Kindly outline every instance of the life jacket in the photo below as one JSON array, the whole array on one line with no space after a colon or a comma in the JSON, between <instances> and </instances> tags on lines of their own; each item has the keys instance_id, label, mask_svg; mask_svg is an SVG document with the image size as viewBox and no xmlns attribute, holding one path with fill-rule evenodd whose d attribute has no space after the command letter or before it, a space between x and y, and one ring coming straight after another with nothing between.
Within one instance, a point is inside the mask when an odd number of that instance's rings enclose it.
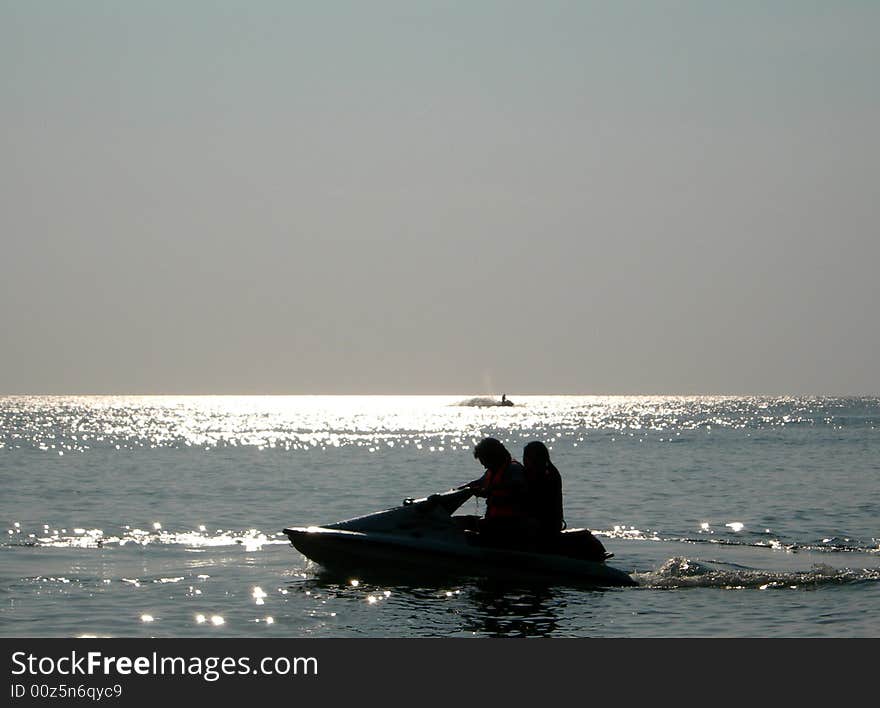
<instances>
[{"instance_id":1,"label":"life jacket","mask_svg":"<svg viewBox=\"0 0 880 708\"><path fill-rule=\"evenodd\" d=\"M522 516L522 511L520 503L516 498L510 485L504 483L504 477L510 467L514 464L519 465L517 461L511 460L495 470L487 470L483 484L483 490L487 494L485 519L512 518Z\"/></svg>"}]
</instances>

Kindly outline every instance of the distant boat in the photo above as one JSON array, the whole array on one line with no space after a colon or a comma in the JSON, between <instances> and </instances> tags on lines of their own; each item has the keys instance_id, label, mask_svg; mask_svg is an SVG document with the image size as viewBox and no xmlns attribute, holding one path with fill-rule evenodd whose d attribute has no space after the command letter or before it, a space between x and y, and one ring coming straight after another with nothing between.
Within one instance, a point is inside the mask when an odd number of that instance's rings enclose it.
<instances>
[{"instance_id":1,"label":"distant boat","mask_svg":"<svg viewBox=\"0 0 880 708\"><path fill-rule=\"evenodd\" d=\"M508 399L504 393L500 401L492 397L476 397L464 400L454 405L458 406L473 407L507 407L514 406L514 403Z\"/></svg>"}]
</instances>

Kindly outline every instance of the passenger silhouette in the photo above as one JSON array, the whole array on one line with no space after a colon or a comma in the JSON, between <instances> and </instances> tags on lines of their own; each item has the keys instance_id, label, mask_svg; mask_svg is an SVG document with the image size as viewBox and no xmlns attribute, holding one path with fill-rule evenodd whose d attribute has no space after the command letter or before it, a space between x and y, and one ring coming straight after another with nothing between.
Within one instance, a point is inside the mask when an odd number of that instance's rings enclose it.
<instances>
[{"instance_id":1,"label":"passenger silhouette","mask_svg":"<svg viewBox=\"0 0 880 708\"><path fill-rule=\"evenodd\" d=\"M532 514L537 522L537 532L539 545L551 545L557 541L559 533L565 528L563 512L562 482L560 473L550 459L549 451L545 444L539 441L534 441L527 444L523 451L523 460L529 492L529 501Z\"/></svg>"}]
</instances>

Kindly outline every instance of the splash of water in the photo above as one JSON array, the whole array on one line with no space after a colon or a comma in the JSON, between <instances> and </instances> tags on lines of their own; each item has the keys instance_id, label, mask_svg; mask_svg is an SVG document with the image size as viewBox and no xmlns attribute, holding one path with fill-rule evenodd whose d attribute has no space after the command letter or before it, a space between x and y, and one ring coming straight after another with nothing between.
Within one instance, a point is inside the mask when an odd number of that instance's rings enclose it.
<instances>
[{"instance_id":1,"label":"splash of water","mask_svg":"<svg viewBox=\"0 0 880 708\"><path fill-rule=\"evenodd\" d=\"M816 589L821 587L880 581L880 569L834 568L824 564L815 564L809 571L772 571L752 569L730 564L722 564L691 560L685 557L673 557L664 562L657 570L634 574L635 579L644 587L667 589L690 588L755 589L759 590L782 589Z\"/></svg>"}]
</instances>

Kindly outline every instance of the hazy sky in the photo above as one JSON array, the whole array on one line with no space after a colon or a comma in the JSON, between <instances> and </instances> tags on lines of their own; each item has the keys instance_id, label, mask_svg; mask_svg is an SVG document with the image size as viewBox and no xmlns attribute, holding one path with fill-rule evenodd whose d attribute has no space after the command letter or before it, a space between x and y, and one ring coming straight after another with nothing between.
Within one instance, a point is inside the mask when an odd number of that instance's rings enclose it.
<instances>
[{"instance_id":1,"label":"hazy sky","mask_svg":"<svg viewBox=\"0 0 880 708\"><path fill-rule=\"evenodd\" d=\"M0 1L0 393L880 393L880 2L865 1L401 2Z\"/></svg>"}]
</instances>

